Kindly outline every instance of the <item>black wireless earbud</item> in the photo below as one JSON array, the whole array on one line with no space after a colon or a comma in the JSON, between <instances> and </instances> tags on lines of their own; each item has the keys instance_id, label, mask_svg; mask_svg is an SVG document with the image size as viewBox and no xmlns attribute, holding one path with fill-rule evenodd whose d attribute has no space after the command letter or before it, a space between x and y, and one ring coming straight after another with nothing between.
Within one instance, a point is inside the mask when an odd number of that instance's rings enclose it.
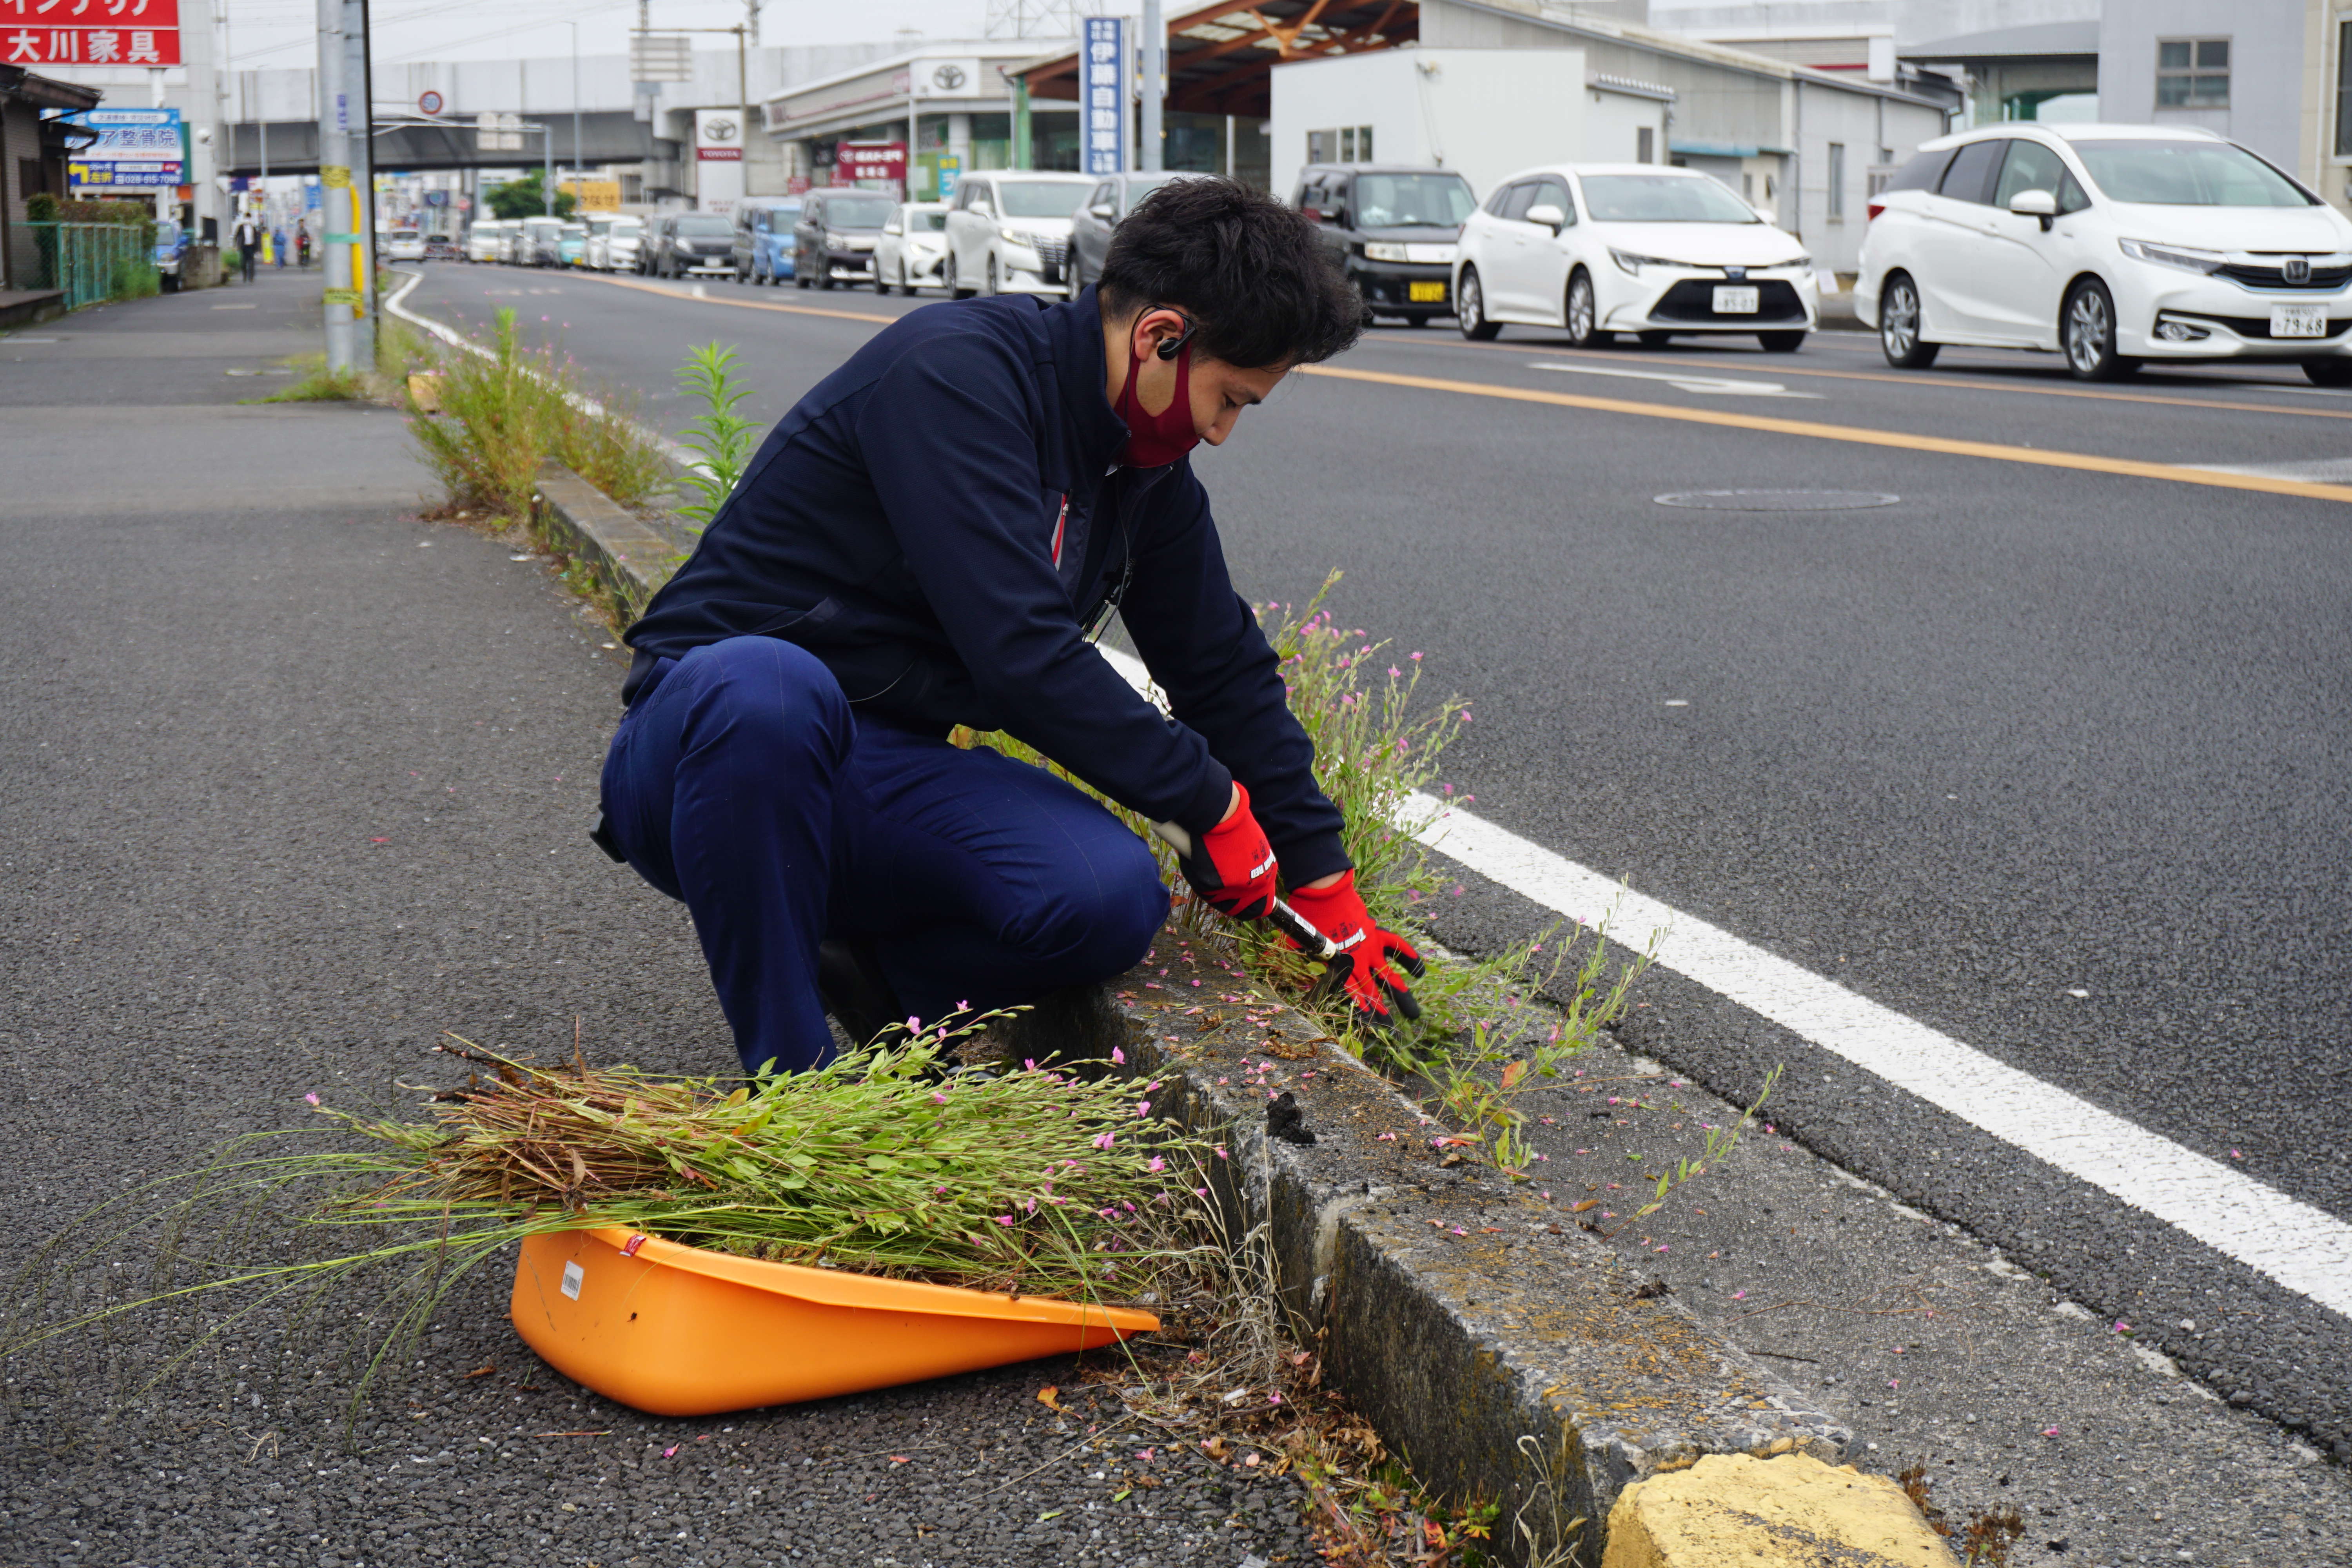
<instances>
[{"instance_id":1,"label":"black wireless earbud","mask_svg":"<svg viewBox=\"0 0 2352 1568\"><path fill-rule=\"evenodd\" d=\"M1172 360L1194 333L1197 325L1190 318L1181 316L1180 311L1180 319L1184 321L1183 331L1177 336L1161 341L1156 348L1156 356L1162 361Z\"/></svg>"}]
</instances>

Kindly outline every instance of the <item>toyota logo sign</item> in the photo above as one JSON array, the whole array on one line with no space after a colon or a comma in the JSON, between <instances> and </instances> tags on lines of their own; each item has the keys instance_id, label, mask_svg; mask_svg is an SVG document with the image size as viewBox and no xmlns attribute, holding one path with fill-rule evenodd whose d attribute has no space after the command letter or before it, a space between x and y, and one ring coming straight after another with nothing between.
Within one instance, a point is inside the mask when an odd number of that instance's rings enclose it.
<instances>
[{"instance_id":1,"label":"toyota logo sign","mask_svg":"<svg viewBox=\"0 0 2352 1568\"><path fill-rule=\"evenodd\" d=\"M966 82L966 74L961 66L953 64L942 64L931 73L931 80L936 89L944 92L951 92L961 89Z\"/></svg>"},{"instance_id":2,"label":"toyota logo sign","mask_svg":"<svg viewBox=\"0 0 2352 1568\"><path fill-rule=\"evenodd\" d=\"M712 118L703 122L702 134L707 142L729 142L736 138L738 128L733 121L722 118Z\"/></svg>"}]
</instances>

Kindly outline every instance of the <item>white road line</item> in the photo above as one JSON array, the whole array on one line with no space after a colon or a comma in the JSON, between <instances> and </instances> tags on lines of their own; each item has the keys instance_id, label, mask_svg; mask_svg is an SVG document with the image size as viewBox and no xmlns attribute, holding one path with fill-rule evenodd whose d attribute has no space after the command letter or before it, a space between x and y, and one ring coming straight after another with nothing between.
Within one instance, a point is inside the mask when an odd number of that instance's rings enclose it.
<instances>
[{"instance_id":1,"label":"white road line","mask_svg":"<svg viewBox=\"0 0 2352 1568\"><path fill-rule=\"evenodd\" d=\"M1779 397L1820 400L1822 394L1790 391L1783 384L1734 380L1698 374L1636 370L1580 363L1532 362L1526 368L1544 371L1667 383L1690 393Z\"/></svg>"},{"instance_id":2,"label":"white road line","mask_svg":"<svg viewBox=\"0 0 2352 1568\"><path fill-rule=\"evenodd\" d=\"M2352 482L2352 458L2335 458L2309 460L2244 464L2206 464L2186 465L2209 471L2260 477L2275 478L2329 483Z\"/></svg>"},{"instance_id":3,"label":"white road line","mask_svg":"<svg viewBox=\"0 0 2352 1568\"><path fill-rule=\"evenodd\" d=\"M1397 814L1397 826L1463 866L1563 916L1608 929L1614 941L1639 950L1656 932L1656 962L1970 1124L2133 1206L2336 1312L2352 1318L2352 1226L1876 1003L1433 796L1417 795ZM1101 649L1125 678L1150 695L1148 675L1131 654Z\"/></svg>"}]
</instances>

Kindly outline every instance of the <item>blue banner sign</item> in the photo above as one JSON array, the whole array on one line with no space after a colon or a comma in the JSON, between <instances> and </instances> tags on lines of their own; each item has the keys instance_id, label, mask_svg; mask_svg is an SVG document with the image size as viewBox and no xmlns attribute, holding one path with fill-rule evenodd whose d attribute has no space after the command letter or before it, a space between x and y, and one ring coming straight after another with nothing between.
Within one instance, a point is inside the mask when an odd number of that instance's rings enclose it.
<instances>
[{"instance_id":1,"label":"blue banner sign","mask_svg":"<svg viewBox=\"0 0 2352 1568\"><path fill-rule=\"evenodd\" d=\"M1090 16L1084 19L1081 38L1079 89L1083 172L1095 175L1120 173L1128 167L1129 110L1128 85L1129 68L1128 19L1115 16Z\"/></svg>"},{"instance_id":2,"label":"blue banner sign","mask_svg":"<svg viewBox=\"0 0 2352 1568\"><path fill-rule=\"evenodd\" d=\"M125 189L169 188L184 183L181 111L174 108L95 109L65 116L74 125L96 133L96 142L71 153L68 168L68 184L79 187Z\"/></svg>"}]
</instances>

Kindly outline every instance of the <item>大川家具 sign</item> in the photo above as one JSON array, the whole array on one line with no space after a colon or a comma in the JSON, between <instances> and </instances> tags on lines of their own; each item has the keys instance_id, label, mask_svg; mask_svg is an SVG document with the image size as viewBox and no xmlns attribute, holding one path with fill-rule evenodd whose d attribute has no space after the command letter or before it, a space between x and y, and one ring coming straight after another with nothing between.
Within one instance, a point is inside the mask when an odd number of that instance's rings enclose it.
<instances>
[{"instance_id":1,"label":"\u5927\u5ddd\u5bb6\u5177 sign","mask_svg":"<svg viewBox=\"0 0 2352 1568\"><path fill-rule=\"evenodd\" d=\"M181 65L177 0L0 0L0 62L29 67L107 65L160 67Z\"/></svg>"}]
</instances>

